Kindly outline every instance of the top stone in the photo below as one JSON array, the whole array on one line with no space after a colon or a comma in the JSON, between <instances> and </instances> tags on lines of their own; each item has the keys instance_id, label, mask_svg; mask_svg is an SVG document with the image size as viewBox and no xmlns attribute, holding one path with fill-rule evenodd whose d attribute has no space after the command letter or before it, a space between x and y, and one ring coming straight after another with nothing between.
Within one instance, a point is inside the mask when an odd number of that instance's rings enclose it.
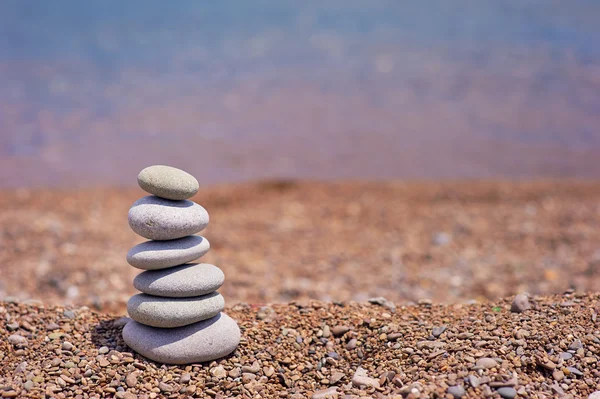
<instances>
[{"instance_id":1,"label":"top stone","mask_svg":"<svg viewBox=\"0 0 600 399\"><path fill-rule=\"evenodd\" d=\"M141 188L149 193L162 198L173 200L184 200L190 198L196 194L199 188L199 183L192 175L182 170L173 167L162 165L154 165L146 168L141 171L138 176L138 183Z\"/></svg>"}]
</instances>

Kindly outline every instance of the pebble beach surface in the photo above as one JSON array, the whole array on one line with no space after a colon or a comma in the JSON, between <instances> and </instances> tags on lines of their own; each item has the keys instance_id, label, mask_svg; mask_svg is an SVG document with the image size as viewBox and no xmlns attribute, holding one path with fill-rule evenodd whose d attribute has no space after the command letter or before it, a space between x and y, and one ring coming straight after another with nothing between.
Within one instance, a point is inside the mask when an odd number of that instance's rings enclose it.
<instances>
[{"instance_id":1,"label":"pebble beach surface","mask_svg":"<svg viewBox=\"0 0 600 399\"><path fill-rule=\"evenodd\" d=\"M585 398L600 388L600 330L599 326L600 296L568 292L561 295L528 298L530 309L511 312L512 299L457 305L436 305L427 301L411 306L401 306L375 299L370 302L342 302L298 301L287 304L254 306L241 303L225 310L239 325L242 337L239 347L229 356L218 361L180 366L166 366L150 361L135 353L124 344L120 334L128 319L94 312L87 307L72 308L45 306L35 301L24 303L0 302L0 397L97 397L138 398L181 397L223 398L236 396L272 398L357 398L361 397L420 398L436 397L443 398L539 398L546 397Z\"/></svg>"},{"instance_id":2,"label":"pebble beach surface","mask_svg":"<svg viewBox=\"0 0 600 399\"><path fill-rule=\"evenodd\" d=\"M273 181L201 188L194 199L210 212L211 224L202 232L213 248L196 261L220 266L227 279L219 291L229 303L285 303L300 299L359 301L380 296L401 304L429 298L437 303L467 303L471 300L493 300L523 292L539 295L552 295L573 287L579 292L600 292L600 184L596 182L446 182L442 183L360 182L335 183ZM140 189L110 189L80 190L6 190L0 193L0 224L2 277L0 281L0 298L43 299L45 304L73 304L116 315L124 314L127 301L136 291L131 283L140 270L127 265L124 257L134 245L147 241L131 232L126 217L129 208L140 196ZM202 241L187 259L192 259L208 250L208 241ZM158 266L169 264L166 256L155 257ZM195 245L181 245L184 254ZM144 250L134 256L146 258Z\"/></svg>"}]
</instances>

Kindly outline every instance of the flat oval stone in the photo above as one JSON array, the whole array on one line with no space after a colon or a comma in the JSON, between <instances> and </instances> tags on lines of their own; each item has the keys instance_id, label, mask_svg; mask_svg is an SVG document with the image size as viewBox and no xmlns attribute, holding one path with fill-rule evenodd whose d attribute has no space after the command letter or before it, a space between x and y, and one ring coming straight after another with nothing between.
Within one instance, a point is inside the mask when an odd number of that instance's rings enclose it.
<instances>
[{"instance_id":1,"label":"flat oval stone","mask_svg":"<svg viewBox=\"0 0 600 399\"><path fill-rule=\"evenodd\" d=\"M216 266L204 263L198 264L188 264L161 270L149 271L142 272L135 277L133 284L136 289L144 293L155 296L181 298L182 297L191 297L205 295L215 291L223 284L225 276L221 269Z\"/></svg>"},{"instance_id":2,"label":"flat oval stone","mask_svg":"<svg viewBox=\"0 0 600 399\"><path fill-rule=\"evenodd\" d=\"M204 237L193 235L178 239L163 241L147 241L133 247L127 254L127 260L129 264L137 268L145 270L154 270L167 268L184 264L200 258L210 250L210 242Z\"/></svg>"},{"instance_id":3,"label":"flat oval stone","mask_svg":"<svg viewBox=\"0 0 600 399\"><path fill-rule=\"evenodd\" d=\"M224 299L218 292L214 292L203 296L184 298L169 298L140 294L135 295L130 298L127 304L127 309L129 314L132 319L145 325L164 328L170 328L179 327L195 323L215 316L224 309Z\"/></svg>"},{"instance_id":4,"label":"flat oval stone","mask_svg":"<svg viewBox=\"0 0 600 399\"><path fill-rule=\"evenodd\" d=\"M205 228L209 222L209 216L206 210L200 205L188 200L178 201L174 201L154 196L146 196L135 202L130 209L128 216L129 224L133 231L143 237L153 240L173 240L197 233Z\"/></svg>"},{"instance_id":5,"label":"flat oval stone","mask_svg":"<svg viewBox=\"0 0 600 399\"><path fill-rule=\"evenodd\" d=\"M192 175L182 170L173 167L162 165L153 165L142 170L139 174L137 179L140 187L147 192L165 199L178 200L184 200L190 198L196 194L199 188L199 183Z\"/></svg>"},{"instance_id":6,"label":"flat oval stone","mask_svg":"<svg viewBox=\"0 0 600 399\"><path fill-rule=\"evenodd\" d=\"M160 270L149 270L137 275L133 281L133 286L138 290L150 295L174 298L184 298L209 294L219 289L225 280L225 274L217 266L206 263L190 263L192 264L182 265Z\"/></svg>"},{"instance_id":7,"label":"flat oval stone","mask_svg":"<svg viewBox=\"0 0 600 399\"><path fill-rule=\"evenodd\" d=\"M125 343L132 349L143 356L156 362L170 364L186 364L206 362L224 357L234 351L240 342L240 331L235 321L222 312L210 319L186 326L177 328L165 329L151 327L132 321L125 326L122 333Z\"/></svg>"}]
</instances>

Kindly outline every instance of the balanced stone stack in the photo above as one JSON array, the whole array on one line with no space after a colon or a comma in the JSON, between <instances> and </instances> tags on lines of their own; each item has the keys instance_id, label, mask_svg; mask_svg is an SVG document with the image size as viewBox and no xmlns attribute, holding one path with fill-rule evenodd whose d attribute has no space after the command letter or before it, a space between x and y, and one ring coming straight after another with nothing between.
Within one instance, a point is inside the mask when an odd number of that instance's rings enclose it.
<instances>
[{"instance_id":1,"label":"balanced stone stack","mask_svg":"<svg viewBox=\"0 0 600 399\"><path fill-rule=\"evenodd\" d=\"M127 260L130 265L145 270L135 277L133 284L141 293L129 298L127 309L132 320L123 328L123 339L128 346L145 357L161 363L182 364L205 362L223 357L235 350L240 340L240 331L235 321L222 312L224 305L224 298L216 290L224 283L224 274L217 266L203 263L187 263L198 259L208 252L210 246L206 238L195 235L206 227L210 217L204 208L188 199L197 193L199 186L197 180L186 172L169 166L155 165L142 170L138 177L139 186L152 195L144 197L134 203L129 212L129 226L138 234L150 240L135 246L128 253Z\"/></svg>"}]
</instances>

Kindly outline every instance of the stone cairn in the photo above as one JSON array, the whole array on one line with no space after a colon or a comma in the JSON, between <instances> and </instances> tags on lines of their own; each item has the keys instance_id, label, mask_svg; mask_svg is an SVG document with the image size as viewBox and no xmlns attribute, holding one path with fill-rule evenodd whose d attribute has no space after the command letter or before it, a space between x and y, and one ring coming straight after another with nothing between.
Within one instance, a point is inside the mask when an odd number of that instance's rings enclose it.
<instances>
[{"instance_id":1,"label":"stone cairn","mask_svg":"<svg viewBox=\"0 0 600 399\"><path fill-rule=\"evenodd\" d=\"M141 188L152 195L141 198L132 205L128 216L129 224L134 232L149 240L133 247L127 255L127 262L134 267L145 270L134 278L133 284L141 293L131 297L127 305L129 315L133 319L123 328L123 339L128 346L142 355L157 362L171 364L184 364L204 362L224 357L236 349L240 340L240 331L235 321L222 312L224 305L224 298L216 290L224 283L224 274L217 266L204 263L190 263L208 252L210 244L204 237L193 235L204 229L209 221L209 215L204 208L188 199L197 193L199 186L197 180L187 172L168 166L156 165L143 169L138 176L138 182Z\"/></svg>"}]
</instances>

